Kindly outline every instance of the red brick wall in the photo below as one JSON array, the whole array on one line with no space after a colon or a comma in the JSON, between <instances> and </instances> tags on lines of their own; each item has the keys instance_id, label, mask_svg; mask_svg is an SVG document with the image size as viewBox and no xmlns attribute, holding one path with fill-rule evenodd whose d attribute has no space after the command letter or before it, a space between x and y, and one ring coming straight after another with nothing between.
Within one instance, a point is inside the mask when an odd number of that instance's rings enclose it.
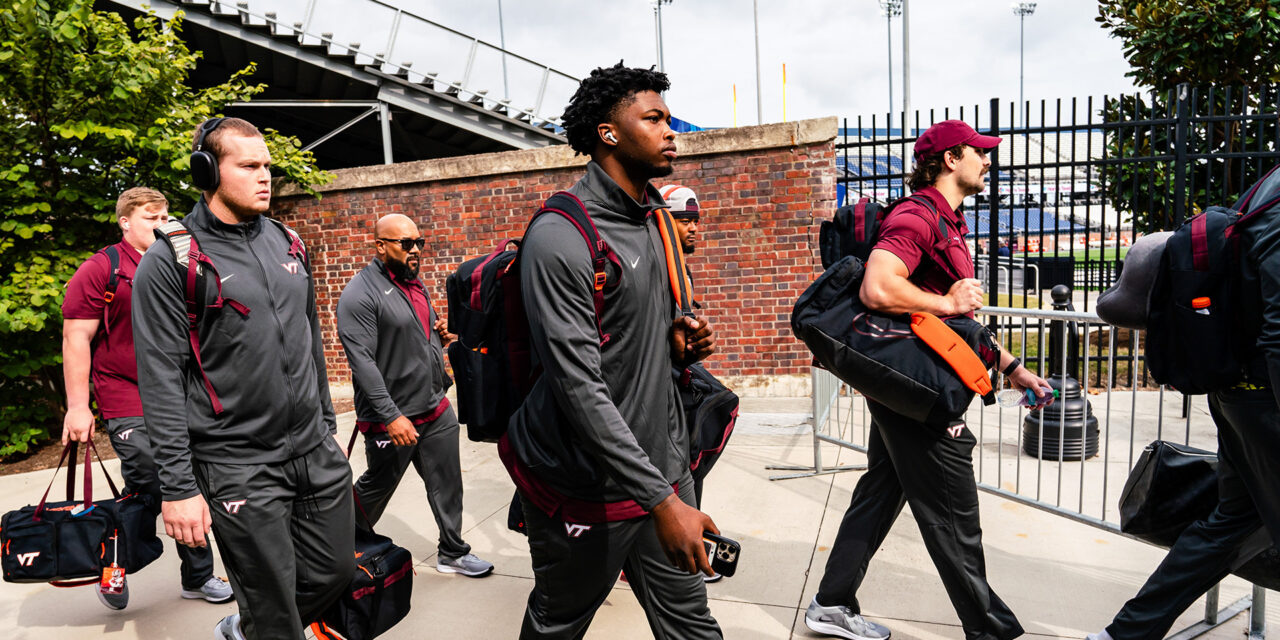
<instances>
[{"instance_id":1,"label":"red brick wall","mask_svg":"<svg viewBox=\"0 0 1280 640\"><path fill-rule=\"evenodd\" d=\"M717 331L719 348L707 365L721 377L792 375L807 373L810 356L790 332L789 321L792 303L820 271L816 256L817 216L829 215L835 201L834 149L831 141L806 145L696 156L678 161L676 174L655 184L682 183L696 191L703 210L698 251L690 260L697 296ZM415 219L428 243L423 253L422 277L432 292L432 303L443 313L446 308L444 279L461 261L491 250L501 238L520 237L527 219L541 201L555 191L573 185L583 168L574 167L326 192L320 201L308 196L288 196L277 201L276 214L301 234L312 253L330 380L348 382L349 371L336 334L335 308L343 287L372 257L372 226L378 216L401 212Z\"/></svg>"}]
</instances>

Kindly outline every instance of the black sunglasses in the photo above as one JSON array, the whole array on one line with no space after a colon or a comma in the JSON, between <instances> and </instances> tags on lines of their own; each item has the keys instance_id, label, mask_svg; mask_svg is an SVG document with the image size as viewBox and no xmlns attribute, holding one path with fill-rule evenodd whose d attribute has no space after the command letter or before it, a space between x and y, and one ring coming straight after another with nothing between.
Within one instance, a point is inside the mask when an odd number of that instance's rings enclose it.
<instances>
[{"instance_id":1,"label":"black sunglasses","mask_svg":"<svg viewBox=\"0 0 1280 640\"><path fill-rule=\"evenodd\" d=\"M420 237L418 238L403 238L397 239L377 238L377 241L384 242L398 243L405 252L409 252L416 246L417 249L422 250L425 245L425 238Z\"/></svg>"}]
</instances>

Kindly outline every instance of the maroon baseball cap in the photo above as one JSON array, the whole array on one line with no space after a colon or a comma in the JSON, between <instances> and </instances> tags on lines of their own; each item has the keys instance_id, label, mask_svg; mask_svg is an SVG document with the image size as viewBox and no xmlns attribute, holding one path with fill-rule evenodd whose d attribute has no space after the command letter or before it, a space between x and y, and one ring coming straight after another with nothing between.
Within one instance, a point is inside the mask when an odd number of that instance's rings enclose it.
<instances>
[{"instance_id":1,"label":"maroon baseball cap","mask_svg":"<svg viewBox=\"0 0 1280 640\"><path fill-rule=\"evenodd\" d=\"M980 149L992 149L1000 144L1001 138L994 136L988 136L979 134L968 124L960 120L947 120L934 124L921 135L917 140L914 147L914 154L916 158L940 152L960 144L965 144Z\"/></svg>"}]
</instances>

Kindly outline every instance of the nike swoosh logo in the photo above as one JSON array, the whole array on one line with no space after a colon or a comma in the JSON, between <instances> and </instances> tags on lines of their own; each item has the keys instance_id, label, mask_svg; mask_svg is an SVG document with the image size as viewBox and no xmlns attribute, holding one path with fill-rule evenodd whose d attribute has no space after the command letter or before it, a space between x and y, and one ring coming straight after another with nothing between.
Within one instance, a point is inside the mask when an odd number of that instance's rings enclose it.
<instances>
[{"instance_id":1,"label":"nike swoosh logo","mask_svg":"<svg viewBox=\"0 0 1280 640\"><path fill-rule=\"evenodd\" d=\"M637 266L641 256L637 256L634 260L631 261L631 266L632 266L634 270Z\"/></svg>"},{"instance_id":2,"label":"nike swoosh logo","mask_svg":"<svg viewBox=\"0 0 1280 640\"><path fill-rule=\"evenodd\" d=\"M385 291L384 290L384 295L389 295L394 289L394 287L392 287Z\"/></svg>"},{"instance_id":3,"label":"nike swoosh logo","mask_svg":"<svg viewBox=\"0 0 1280 640\"><path fill-rule=\"evenodd\" d=\"M228 280L234 277L237 274L232 274L224 277L220 278L220 283L224 283Z\"/></svg>"}]
</instances>

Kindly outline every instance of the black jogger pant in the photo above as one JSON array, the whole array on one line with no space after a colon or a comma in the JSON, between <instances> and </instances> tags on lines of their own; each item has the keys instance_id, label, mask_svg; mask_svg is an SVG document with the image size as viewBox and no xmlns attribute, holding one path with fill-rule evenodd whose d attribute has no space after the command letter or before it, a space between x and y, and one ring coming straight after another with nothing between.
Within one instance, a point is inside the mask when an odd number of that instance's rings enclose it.
<instances>
[{"instance_id":1,"label":"black jogger pant","mask_svg":"<svg viewBox=\"0 0 1280 640\"><path fill-rule=\"evenodd\" d=\"M394 445L386 433L366 433L364 437L367 469L354 485L362 515L367 516L370 527L378 521L411 462L425 485L429 504L439 532L438 552L441 557L454 559L470 553L471 547L461 537L463 493L459 453L459 424L453 409L449 406L436 420L419 425L417 445L401 447ZM365 517L357 517L357 524L365 527Z\"/></svg>"},{"instance_id":2,"label":"black jogger pant","mask_svg":"<svg viewBox=\"0 0 1280 640\"><path fill-rule=\"evenodd\" d=\"M242 629L249 640L302 640L305 628L339 597L351 581L355 569L353 507L350 466L333 438L326 437L323 442L304 455L278 463L245 465L199 462L194 465L197 483L209 506L218 547L232 584L241 616Z\"/></svg>"},{"instance_id":3,"label":"black jogger pant","mask_svg":"<svg viewBox=\"0 0 1280 640\"><path fill-rule=\"evenodd\" d=\"M1280 540L1280 411L1270 389L1255 390L1228 390L1208 395L1210 410L1218 430L1219 453L1218 478L1219 502L1207 519L1194 523L1183 532L1162 562L1134 598L1126 603L1106 630L1116 640L1157 640L1163 638L1183 611L1234 568L1270 546L1253 534L1266 526L1272 540Z\"/></svg>"},{"instance_id":4,"label":"black jogger pant","mask_svg":"<svg viewBox=\"0 0 1280 640\"><path fill-rule=\"evenodd\" d=\"M522 640L545 639L578 639L584 636L595 613L614 585L621 571L625 571L629 584L645 612L655 640L698 640L723 638L721 630L709 612L705 585L700 574L689 574L671 565L661 548L650 516L615 522L588 524L569 523L546 516L538 507L522 499L535 579L534 588L530 594L520 636ZM680 483L680 499L690 505L693 501L693 480L687 476Z\"/></svg>"},{"instance_id":5,"label":"black jogger pant","mask_svg":"<svg viewBox=\"0 0 1280 640\"><path fill-rule=\"evenodd\" d=\"M1018 620L987 582L981 536L977 490L972 463L972 451L977 441L964 424L957 421L949 431L946 425L925 425L895 413L882 405L868 401L872 419L868 447L868 469L856 485L850 505L843 518L817 594L817 602L823 606L849 606L856 614L861 611L857 595L869 563L905 504L909 503L925 544L961 622L968 640L1015 638L1024 632Z\"/></svg>"},{"instance_id":6,"label":"black jogger pant","mask_svg":"<svg viewBox=\"0 0 1280 640\"><path fill-rule=\"evenodd\" d=\"M112 445L121 463L121 470L127 493L152 496L155 507L159 509L162 499L160 486L149 437L146 430L143 417L108 418L106 426ZM181 582L183 589L198 590L213 574L213 547L193 548L174 542L180 561Z\"/></svg>"}]
</instances>

